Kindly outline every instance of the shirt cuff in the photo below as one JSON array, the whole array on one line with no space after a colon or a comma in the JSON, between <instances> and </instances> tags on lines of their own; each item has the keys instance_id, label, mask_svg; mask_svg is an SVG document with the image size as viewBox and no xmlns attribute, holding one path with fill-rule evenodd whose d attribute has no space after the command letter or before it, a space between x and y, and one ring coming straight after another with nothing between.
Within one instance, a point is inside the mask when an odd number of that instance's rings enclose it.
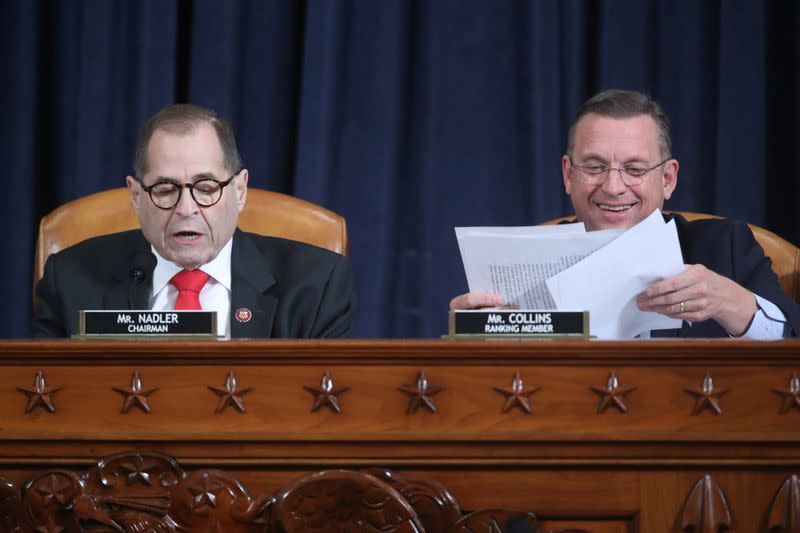
<instances>
[{"instance_id":1,"label":"shirt cuff","mask_svg":"<svg viewBox=\"0 0 800 533\"><path fill-rule=\"evenodd\" d=\"M756 312L749 328L740 338L744 338L756 340L769 340L780 339L787 336L786 319L782 311L773 303L753 293L759 308Z\"/></svg>"}]
</instances>

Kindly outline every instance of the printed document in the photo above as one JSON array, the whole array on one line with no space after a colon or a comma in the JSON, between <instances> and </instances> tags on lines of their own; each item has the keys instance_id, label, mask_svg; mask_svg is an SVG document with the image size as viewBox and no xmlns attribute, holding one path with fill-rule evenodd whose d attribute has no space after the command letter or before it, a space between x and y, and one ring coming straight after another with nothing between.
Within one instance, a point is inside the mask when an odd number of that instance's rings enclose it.
<instances>
[{"instance_id":1,"label":"printed document","mask_svg":"<svg viewBox=\"0 0 800 533\"><path fill-rule=\"evenodd\" d=\"M629 230L603 230L587 232L581 223L552 226L517 227L481 227L455 228L470 291L502 294L504 304L526 309L589 310L591 334L603 339L631 338L644 331L681 327L681 321L656 313L639 311L634 300L650 283L680 273L684 267L674 222L665 223L659 210Z\"/></svg>"}]
</instances>

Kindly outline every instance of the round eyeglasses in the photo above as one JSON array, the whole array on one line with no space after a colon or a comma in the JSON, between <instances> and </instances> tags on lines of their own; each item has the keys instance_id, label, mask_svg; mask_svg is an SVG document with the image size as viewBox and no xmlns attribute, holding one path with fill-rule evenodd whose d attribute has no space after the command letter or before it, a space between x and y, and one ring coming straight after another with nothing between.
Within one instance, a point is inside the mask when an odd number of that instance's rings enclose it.
<instances>
[{"instance_id":1,"label":"round eyeglasses","mask_svg":"<svg viewBox=\"0 0 800 533\"><path fill-rule=\"evenodd\" d=\"M183 189L189 189L191 196L200 207L211 207L220 201L224 188L231 183L238 173L237 172L224 181L220 181L210 178L204 178L191 183L179 183L171 181L162 181L146 187L140 180L140 185L144 191L148 193L154 205L162 210L169 210L175 207L180 201Z\"/></svg>"},{"instance_id":2,"label":"round eyeglasses","mask_svg":"<svg viewBox=\"0 0 800 533\"><path fill-rule=\"evenodd\" d=\"M590 162L575 164L569 155L571 169L579 171L579 177L586 183L592 185L598 185L603 183L607 178L612 170L618 171L621 179L626 186L636 186L642 184L648 173L670 160L670 157L652 166L648 167L641 164L631 164L616 168L610 167L604 163L596 162Z\"/></svg>"}]
</instances>

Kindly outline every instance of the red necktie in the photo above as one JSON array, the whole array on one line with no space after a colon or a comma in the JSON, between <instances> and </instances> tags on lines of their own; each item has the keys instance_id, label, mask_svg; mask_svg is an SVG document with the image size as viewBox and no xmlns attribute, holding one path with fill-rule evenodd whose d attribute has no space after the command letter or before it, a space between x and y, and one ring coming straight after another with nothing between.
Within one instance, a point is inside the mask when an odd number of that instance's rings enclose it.
<instances>
[{"instance_id":1,"label":"red necktie","mask_svg":"<svg viewBox=\"0 0 800 533\"><path fill-rule=\"evenodd\" d=\"M175 310L201 310L199 298L199 293L210 277L208 274L200 270L183 270L172 277L171 282L178 290L178 295L175 304Z\"/></svg>"}]
</instances>

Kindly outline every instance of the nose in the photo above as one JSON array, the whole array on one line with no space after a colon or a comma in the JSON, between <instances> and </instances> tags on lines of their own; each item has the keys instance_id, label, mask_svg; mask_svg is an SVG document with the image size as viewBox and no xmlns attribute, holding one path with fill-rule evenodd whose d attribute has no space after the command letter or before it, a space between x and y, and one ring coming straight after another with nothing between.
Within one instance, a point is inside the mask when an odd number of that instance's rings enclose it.
<instances>
[{"instance_id":1,"label":"nose","mask_svg":"<svg viewBox=\"0 0 800 533\"><path fill-rule=\"evenodd\" d=\"M619 195L624 193L628 187L624 182L621 168L611 168L608 169L608 174L601 187L603 191L611 195Z\"/></svg>"},{"instance_id":2,"label":"nose","mask_svg":"<svg viewBox=\"0 0 800 533\"><path fill-rule=\"evenodd\" d=\"M175 207L175 212L183 216L191 216L199 211L199 207L192 196L190 190L183 188L180 198Z\"/></svg>"}]
</instances>

